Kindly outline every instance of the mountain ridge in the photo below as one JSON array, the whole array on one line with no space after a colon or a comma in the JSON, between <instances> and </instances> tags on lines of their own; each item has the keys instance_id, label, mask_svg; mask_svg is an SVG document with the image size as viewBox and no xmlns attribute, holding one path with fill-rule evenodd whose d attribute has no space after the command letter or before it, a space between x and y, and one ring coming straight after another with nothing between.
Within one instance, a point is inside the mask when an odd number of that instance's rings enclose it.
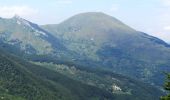
<instances>
[{"instance_id":1,"label":"mountain ridge","mask_svg":"<svg viewBox=\"0 0 170 100\"><path fill-rule=\"evenodd\" d=\"M154 84L161 86L162 82L156 78L163 80L163 76L160 71L164 71L169 70L169 63L170 55L169 57L170 50L169 45L163 41L159 39L146 34L142 32L139 32L122 23L122 22L110 16L103 13L82 13L74 16L59 24L50 26L40 26L36 24L30 22L31 26L35 28L37 30L27 27L18 25L16 20L13 20L16 18L6 20L1 18L0 23L0 34L2 45L8 46L6 50L10 51L9 48L17 48L14 54L18 54L20 49L23 53L20 55L24 57L23 58L35 61L44 61L58 63L58 61L65 62L69 62L80 65L88 67L104 68L123 75L142 80L149 83ZM47 37L42 35L38 31L38 34L36 30L42 31L49 35ZM35 33L40 35L36 36Z\"/></svg>"},{"instance_id":2,"label":"mountain ridge","mask_svg":"<svg viewBox=\"0 0 170 100\"><path fill-rule=\"evenodd\" d=\"M11 66L8 66L9 69L4 66L0 66L7 71L0 70L0 74L6 75L6 72L14 71L20 75L14 73L17 77L21 77L24 83L24 77L19 73L24 73L24 75L29 76L28 83L33 84L29 79L33 79L36 84L35 87L29 86L31 87L29 92L35 89L41 94L46 89L49 91L45 98L57 98L78 100L83 98L84 100L91 99L120 99L124 100L126 98L131 99L135 97L138 100L142 99L150 100L159 98L159 94L162 94L161 88L164 76L162 72L170 70L170 45L159 39L142 32L137 31L128 26L115 18L103 13L83 13L76 15L57 25L50 25L40 26L17 16L10 19L6 19L0 18L0 47L6 51L12 53L15 57L4 55L6 60L5 62L3 59L0 63L7 62L3 65L7 65L12 62ZM17 82L13 85L9 84L11 80L4 81L3 77L0 76L0 85L2 80L5 86L18 86L18 81L12 77L13 73L9 74L9 78ZM26 94L19 95L12 92L10 93L2 91L3 92L10 96L12 95L25 98ZM22 92L22 88L18 88L18 94ZM7 87L0 87L0 92L5 89ZM2 56L3 52L0 53L0 58L4 59ZM67 94L71 98L65 98ZM16 72L15 68L21 69ZM29 95L25 99L30 99ZM27 80L26 85L22 87L27 87ZM42 90L38 86L43 87ZM89 92L90 89L95 90ZM16 91L11 88L11 91ZM35 100L38 98L34 97Z\"/></svg>"}]
</instances>

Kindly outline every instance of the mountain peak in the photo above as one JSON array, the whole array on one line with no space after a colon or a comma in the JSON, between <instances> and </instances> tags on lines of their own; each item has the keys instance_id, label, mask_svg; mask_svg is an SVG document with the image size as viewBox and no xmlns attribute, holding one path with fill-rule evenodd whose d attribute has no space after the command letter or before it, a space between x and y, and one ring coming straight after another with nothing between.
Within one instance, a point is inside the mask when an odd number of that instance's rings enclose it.
<instances>
[{"instance_id":1,"label":"mountain peak","mask_svg":"<svg viewBox=\"0 0 170 100\"><path fill-rule=\"evenodd\" d=\"M83 33L83 30L87 30L89 31L84 34L90 34L95 33L100 34L98 33L104 34L114 32L115 34L118 33L120 34L121 33L131 34L136 32L136 30L135 30L122 22L116 18L113 17L104 13L100 12L84 12L86 13L81 13L71 17L72 18L70 18L59 24L60 27L64 27L66 31L67 28L70 33L70 28L73 33L75 33L75 31L81 33L80 31L82 30Z\"/></svg>"},{"instance_id":2,"label":"mountain peak","mask_svg":"<svg viewBox=\"0 0 170 100\"><path fill-rule=\"evenodd\" d=\"M12 19L16 19L15 20L23 22L24 21L25 22L29 22L29 21L23 18L16 14L12 17Z\"/></svg>"},{"instance_id":3,"label":"mountain peak","mask_svg":"<svg viewBox=\"0 0 170 100\"><path fill-rule=\"evenodd\" d=\"M103 15L110 16L102 12L83 12L85 13L76 14L79 15Z\"/></svg>"},{"instance_id":4,"label":"mountain peak","mask_svg":"<svg viewBox=\"0 0 170 100\"><path fill-rule=\"evenodd\" d=\"M15 22L20 25L22 24L28 26L30 26L31 28L30 22L26 20L18 15L13 15L15 16L11 18L17 21Z\"/></svg>"},{"instance_id":5,"label":"mountain peak","mask_svg":"<svg viewBox=\"0 0 170 100\"><path fill-rule=\"evenodd\" d=\"M20 15L15 14L13 18L20 19L22 18L19 16Z\"/></svg>"},{"instance_id":6,"label":"mountain peak","mask_svg":"<svg viewBox=\"0 0 170 100\"><path fill-rule=\"evenodd\" d=\"M25 19L16 14L11 18L13 19L17 19L15 20L21 21L25 20L26 21Z\"/></svg>"}]
</instances>

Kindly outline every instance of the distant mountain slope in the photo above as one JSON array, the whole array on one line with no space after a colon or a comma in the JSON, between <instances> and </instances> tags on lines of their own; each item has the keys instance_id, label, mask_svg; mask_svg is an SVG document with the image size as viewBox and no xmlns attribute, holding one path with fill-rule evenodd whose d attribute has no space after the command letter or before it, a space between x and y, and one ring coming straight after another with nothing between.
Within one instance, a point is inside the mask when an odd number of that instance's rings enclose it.
<instances>
[{"instance_id":1,"label":"distant mountain slope","mask_svg":"<svg viewBox=\"0 0 170 100\"><path fill-rule=\"evenodd\" d=\"M165 71L170 71L170 45L159 39L137 31L131 28L124 24L120 21L114 18L103 13L91 12L87 13L84 13L76 15L59 24L53 25L47 25L41 26L63 42L63 44L68 50L76 52L79 55L72 55L72 62L78 62L85 65L90 66L98 66L104 67L113 71L119 73L154 84L161 86L162 85L163 73Z\"/></svg>"},{"instance_id":2,"label":"distant mountain slope","mask_svg":"<svg viewBox=\"0 0 170 100\"><path fill-rule=\"evenodd\" d=\"M38 25L21 18L19 16L15 16L12 18L8 19L0 18L0 37L1 41L8 44L19 48L19 49L27 54L49 54L58 50L59 47L61 51L64 48L55 37L50 34L44 30L39 27Z\"/></svg>"}]
</instances>

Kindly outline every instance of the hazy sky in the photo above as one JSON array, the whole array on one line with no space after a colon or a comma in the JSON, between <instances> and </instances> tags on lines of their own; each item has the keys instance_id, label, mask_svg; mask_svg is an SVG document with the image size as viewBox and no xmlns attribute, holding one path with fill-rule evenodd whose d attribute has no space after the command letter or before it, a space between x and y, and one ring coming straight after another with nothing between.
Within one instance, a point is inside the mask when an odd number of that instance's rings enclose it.
<instances>
[{"instance_id":1,"label":"hazy sky","mask_svg":"<svg viewBox=\"0 0 170 100\"><path fill-rule=\"evenodd\" d=\"M117 18L126 24L137 30L145 32L163 39L168 42L170 42L170 0L0 0L0 16L3 17L11 17L15 15L16 14L33 22L40 24L56 24L76 14L86 12L103 12Z\"/></svg>"}]
</instances>

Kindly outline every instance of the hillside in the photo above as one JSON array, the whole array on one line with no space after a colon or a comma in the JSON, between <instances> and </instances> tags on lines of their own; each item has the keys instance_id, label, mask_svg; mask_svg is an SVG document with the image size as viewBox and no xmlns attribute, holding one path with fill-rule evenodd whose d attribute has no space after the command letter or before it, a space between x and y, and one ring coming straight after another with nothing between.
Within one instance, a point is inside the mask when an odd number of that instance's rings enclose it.
<instances>
[{"instance_id":1,"label":"hillside","mask_svg":"<svg viewBox=\"0 0 170 100\"><path fill-rule=\"evenodd\" d=\"M0 96L6 100L48 100L46 99L55 100L83 100L91 99L93 100L105 98L112 100L113 98L112 94L110 93L92 86L83 84L66 77L61 74L42 68L42 67L31 64L25 61L10 55L1 50L0 59Z\"/></svg>"},{"instance_id":2,"label":"hillside","mask_svg":"<svg viewBox=\"0 0 170 100\"><path fill-rule=\"evenodd\" d=\"M0 18L0 38L1 42L5 43L14 47L17 47L20 51L25 53L26 54L35 54L39 55L44 54L49 54L55 51L56 53L59 47L61 51L63 48L63 47L59 41L53 36L46 31L40 28L38 25L24 19L18 16L14 16L14 17L8 19L4 18Z\"/></svg>"},{"instance_id":3,"label":"hillside","mask_svg":"<svg viewBox=\"0 0 170 100\"><path fill-rule=\"evenodd\" d=\"M2 93L2 98L36 100L44 100L48 99L53 100L59 99L64 100L108 100L124 100L128 99L139 100L157 100L162 93L160 89L163 81L163 71L170 71L170 46L162 40L138 31L130 27L113 17L103 13L93 12L89 12L76 15L59 24L53 25L46 25L40 26L17 16L9 19L0 18L0 47L4 50L1 50L0 57L1 70L0 71L0 91Z\"/></svg>"},{"instance_id":4,"label":"hillside","mask_svg":"<svg viewBox=\"0 0 170 100\"><path fill-rule=\"evenodd\" d=\"M99 99L105 100L103 99L112 100L125 100L125 98L131 99L134 98L134 100L154 100L158 99L162 92L157 89L153 87L138 81L125 77L111 73L105 72L101 70L101 72L95 69L94 70L86 69L80 69L84 67L77 68L78 72L75 72L78 74L73 75L68 73L62 72L60 71L65 71L60 69L58 70L53 71L50 66L45 68L32 64L20 59L20 58L13 56L1 50L0 57L0 97L6 100L48 100L88 100L101 100ZM67 72L70 70L64 70ZM82 80L88 80L90 81L84 81ZM91 81L92 84L88 84ZM104 87L99 87L102 86L102 83ZM98 82L95 84L92 83ZM108 79L104 78L108 77ZM119 86L121 87L119 90ZM66 67L61 67L64 68Z\"/></svg>"},{"instance_id":5,"label":"hillside","mask_svg":"<svg viewBox=\"0 0 170 100\"><path fill-rule=\"evenodd\" d=\"M103 13L94 12L84 13L76 15L70 18L59 24L53 25L47 25L41 26L48 31L61 41L63 42L63 44L68 50L76 52L77 55L72 55L72 62L77 63L88 66L93 66L100 67L112 70L114 72L142 80L149 83L161 86L162 85L163 75L162 73L165 71L169 71L170 69L169 64L170 66L170 45L161 40L157 38L135 30L124 24L120 21L110 16Z\"/></svg>"}]
</instances>

